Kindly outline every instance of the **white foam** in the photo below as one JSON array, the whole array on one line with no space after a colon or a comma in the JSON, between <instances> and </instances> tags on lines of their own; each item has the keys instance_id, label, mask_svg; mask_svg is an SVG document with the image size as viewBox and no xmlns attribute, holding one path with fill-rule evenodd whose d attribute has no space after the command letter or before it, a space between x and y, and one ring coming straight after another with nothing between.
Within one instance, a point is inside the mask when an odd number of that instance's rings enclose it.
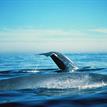
<instances>
[{"instance_id":1,"label":"white foam","mask_svg":"<svg viewBox=\"0 0 107 107\"><path fill-rule=\"evenodd\" d=\"M102 81L103 82L89 84L82 86L77 87L80 89L86 89L89 88L87 89L97 88L105 86L107 86L107 83L106 83Z\"/></svg>"},{"instance_id":2,"label":"white foam","mask_svg":"<svg viewBox=\"0 0 107 107\"><path fill-rule=\"evenodd\" d=\"M31 72L37 73L35 72L41 72L39 70L36 69L32 70L25 71L30 73Z\"/></svg>"},{"instance_id":3,"label":"white foam","mask_svg":"<svg viewBox=\"0 0 107 107\"><path fill-rule=\"evenodd\" d=\"M98 82L94 82L90 81L89 77L87 76L83 79L67 79L63 80L55 79L49 81L45 81L43 84L42 83L40 87L47 88L62 89L68 89L72 88L83 89L90 89L106 86L107 84L107 83L103 82L105 81Z\"/></svg>"}]
</instances>

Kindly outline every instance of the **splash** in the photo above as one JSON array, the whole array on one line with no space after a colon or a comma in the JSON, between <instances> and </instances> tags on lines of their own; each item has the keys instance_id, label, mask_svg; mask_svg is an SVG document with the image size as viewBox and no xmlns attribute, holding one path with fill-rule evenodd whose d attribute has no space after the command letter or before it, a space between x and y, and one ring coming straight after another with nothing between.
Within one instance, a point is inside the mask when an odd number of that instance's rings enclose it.
<instances>
[{"instance_id":1,"label":"splash","mask_svg":"<svg viewBox=\"0 0 107 107\"><path fill-rule=\"evenodd\" d=\"M102 82L94 83L89 84L82 86L77 87L80 89L90 89L97 88L105 86L107 86L107 82L106 84L103 80Z\"/></svg>"},{"instance_id":2,"label":"splash","mask_svg":"<svg viewBox=\"0 0 107 107\"><path fill-rule=\"evenodd\" d=\"M91 81L90 77L87 75L88 76L84 76L84 78L73 79L67 78L69 79L61 79L63 78L57 79L53 79L49 81L47 81L40 85L42 86L39 87L44 88L46 88L51 89L49 88L53 89L51 88L56 89L80 89L78 90L83 89L90 89L97 88L105 86L107 86L107 82L106 84L104 81L99 82L101 81L95 82Z\"/></svg>"}]
</instances>

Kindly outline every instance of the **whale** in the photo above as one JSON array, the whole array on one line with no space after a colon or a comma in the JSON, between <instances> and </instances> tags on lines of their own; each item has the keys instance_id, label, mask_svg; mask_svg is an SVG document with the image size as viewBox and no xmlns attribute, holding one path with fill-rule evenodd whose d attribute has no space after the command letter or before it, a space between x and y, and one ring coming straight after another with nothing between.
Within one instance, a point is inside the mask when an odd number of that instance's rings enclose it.
<instances>
[{"instance_id":1,"label":"whale","mask_svg":"<svg viewBox=\"0 0 107 107\"><path fill-rule=\"evenodd\" d=\"M29 89L46 88L53 89L51 88L62 89L70 89L74 88L78 89L82 88L85 89L83 88L88 88L92 87L91 88L106 86L107 84L107 77L106 75L90 73L82 73L78 72L74 73L67 73L63 72L65 73L58 73L54 74L56 73L50 74L42 74L36 73L38 74L32 74L24 76L15 77L7 79L4 79L0 80L0 90L12 90Z\"/></svg>"},{"instance_id":2,"label":"whale","mask_svg":"<svg viewBox=\"0 0 107 107\"><path fill-rule=\"evenodd\" d=\"M60 69L56 71L59 72L73 72L84 71L88 71L95 70L93 71L98 70L102 70L105 68L92 68L89 66L82 67L78 67L73 61L66 56L58 52L52 52L54 51L40 54L38 55L44 55L48 57L52 57L51 58L57 66L57 67Z\"/></svg>"},{"instance_id":3,"label":"whale","mask_svg":"<svg viewBox=\"0 0 107 107\"><path fill-rule=\"evenodd\" d=\"M75 71L79 69L75 63L66 56L58 52L50 52L46 53L43 53L39 55L44 55L48 57L52 57L51 58L58 67L58 68L64 72L71 71Z\"/></svg>"},{"instance_id":4,"label":"whale","mask_svg":"<svg viewBox=\"0 0 107 107\"><path fill-rule=\"evenodd\" d=\"M28 89L45 88L56 88L60 89L77 88L84 88L97 87L106 86L107 84L107 76L102 74L91 73L87 72L81 72L81 69L78 68L76 64L67 57L64 55L58 52L46 52L48 53L43 53L38 55L44 55L51 58L55 63L58 67L59 69L54 72L50 72L46 73L42 72L33 73L29 73L22 75L18 75L14 77L5 78L1 80L0 81L0 90L13 90ZM87 71L88 69L87 67L85 68L86 67L83 68Z\"/></svg>"}]
</instances>

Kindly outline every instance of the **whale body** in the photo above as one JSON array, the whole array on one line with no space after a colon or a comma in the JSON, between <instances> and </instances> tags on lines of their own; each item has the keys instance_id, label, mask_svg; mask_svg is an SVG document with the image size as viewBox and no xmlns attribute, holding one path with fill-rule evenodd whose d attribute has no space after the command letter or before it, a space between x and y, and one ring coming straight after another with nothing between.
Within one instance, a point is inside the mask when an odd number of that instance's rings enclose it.
<instances>
[{"instance_id":1,"label":"whale body","mask_svg":"<svg viewBox=\"0 0 107 107\"><path fill-rule=\"evenodd\" d=\"M61 73L55 74L57 73L53 74L38 74L40 73L27 75L26 76L22 76L6 79L0 80L0 90L10 90L27 89L44 88L57 88L59 89L62 88L60 89L64 88L62 89L69 88L77 88L81 87L88 86L95 84L99 84L106 85L107 83L107 76L105 75L90 73L83 73L77 72L79 73Z\"/></svg>"},{"instance_id":2,"label":"whale body","mask_svg":"<svg viewBox=\"0 0 107 107\"><path fill-rule=\"evenodd\" d=\"M29 74L21 75L14 77L12 77L5 79L0 80L0 90L10 90L27 89L44 88L57 88L61 89L70 88L82 88L86 87L97 86L99 87L107 84L107 76L105 75L91 73L81 72L79 72L83 69L79 69L70 59L58 52L47 52L49 53L44 53L39 55L43 55L51 57L52 59L59 68L60 69L56 72L44 73L39 73ZM87 66L85 69L86 70L88 70ZM69 72L69 71L73 71L73 72ZM77 72L74 72L75 70Z\"/></svg>"}]
</instances>

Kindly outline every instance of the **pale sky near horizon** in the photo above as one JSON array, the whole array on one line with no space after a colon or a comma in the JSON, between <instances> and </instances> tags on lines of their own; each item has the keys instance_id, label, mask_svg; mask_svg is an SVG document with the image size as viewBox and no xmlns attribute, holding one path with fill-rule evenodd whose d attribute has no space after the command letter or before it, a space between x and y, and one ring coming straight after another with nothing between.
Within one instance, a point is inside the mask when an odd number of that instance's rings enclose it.
<instances>
[{"instance_id":1,"label":"pale sky near horizon","mask_svg":"<svg viewBox=\"0 0 107 107\"><path fill-rule=\"evenodd\" d=\"M0 0L0 52L14 52L35 51L64 51L85 52L92 51L97 52L95 51L102 52L107 52L107 4L107 0Z\"/></svg>"}]
</instances>

